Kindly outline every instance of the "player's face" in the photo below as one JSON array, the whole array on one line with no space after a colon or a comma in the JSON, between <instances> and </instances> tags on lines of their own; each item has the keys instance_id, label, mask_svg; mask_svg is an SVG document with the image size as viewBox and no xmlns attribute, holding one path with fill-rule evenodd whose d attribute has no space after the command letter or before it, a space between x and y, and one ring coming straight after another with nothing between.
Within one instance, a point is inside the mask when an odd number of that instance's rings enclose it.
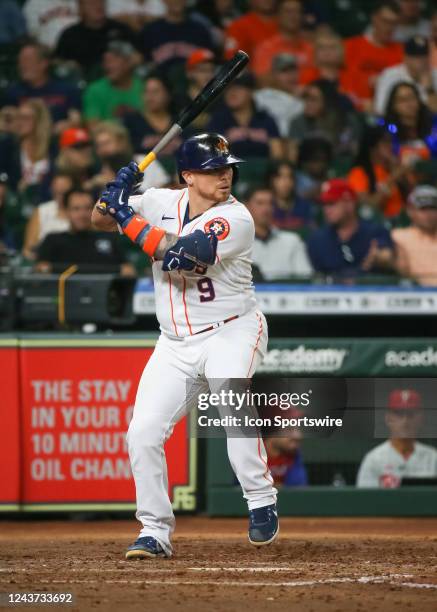
<instances>
[{"instance_id":1,"label":"player's face","mask_svg":"<svg viewBox=\"0 0 437 612\"><path fill-rule=\"evenodd\" d=\"M232 166L226 166L217 169L199 172L187 171L183 172L184 178L188 185L190 190L194 190L200 197L208 201L215 202L221 202L226 201L229 197L232 185L233 171Z\"/></svg>"},{"instance_id":2,"label":"player's face","mask_svg":"<svg viewBox=\"0 0 437 612\"><path fill-rule=\"evenodd\" d=\"M386 412L386 423L389 430L391 438L398 438L412 439L416 438L418 432L422 422L422 410L409 410L405 409L397 410L392 409Z\"/></svg>"}]
</instances>

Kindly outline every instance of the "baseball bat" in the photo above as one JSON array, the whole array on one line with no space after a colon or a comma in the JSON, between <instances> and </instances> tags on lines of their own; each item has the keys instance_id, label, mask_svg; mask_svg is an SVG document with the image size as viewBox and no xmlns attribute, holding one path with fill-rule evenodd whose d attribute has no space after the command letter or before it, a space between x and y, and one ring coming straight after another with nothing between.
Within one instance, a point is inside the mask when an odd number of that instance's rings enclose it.
<instances>
[{"instance_id":1,"label":"baseball bat","mask_svg":"<svg viewBox=\"0 0 437 612\"><path fill-rule=\"evenodd\" d=\"M249 60L249 56L243 51L239 50L229 61L224 64L218 72L205 86L193 101L181 112L176 121L164 135L151 151L146 155L140 163L139 167L142 172L155 160L160 152L177 136L208 106L219 96L230 82L235 79L247 64ZM99 207L103 211L107 205L100 203Z\"/></svg>"}]
</instances>

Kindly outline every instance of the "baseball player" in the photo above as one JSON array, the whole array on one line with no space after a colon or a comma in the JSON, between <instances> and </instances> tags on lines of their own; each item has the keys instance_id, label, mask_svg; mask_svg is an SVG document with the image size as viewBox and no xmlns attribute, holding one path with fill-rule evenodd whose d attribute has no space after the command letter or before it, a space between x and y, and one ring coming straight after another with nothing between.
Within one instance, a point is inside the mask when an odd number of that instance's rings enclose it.
<instances>
[{"instance_id":1,"label":"baseball player","mask_svg":"<svg viewBox=\"0 0 437 612\"><path fill-rule=\"evenodd\" d=\"M395 389L389 395L385 421L390 433L389 439L376 447L366 454L360 466L357 478L357 486L361 488L397 488L402 484L402 477L437 478L437 450L431 446L415 441L423 419L423 412L421 396L413 389Z\"/></svg>"},{"instance_id":2,"label":"baseball player","mask_svg":"<svg viewBox=\"0 0 437 612\"><path fill-rule=\"evenodd\" d=\"M179 150L177 162L180 181L186 185L183 190L149 189L141 195L130 195L140 178L138 166L133 162L119 171L114 182L108 184L100 199L109 215L102 216L99 201L93 212L93 221L98 228L110 230L118 228L152 259L157 317L161 332L153 354L146 366L139 383L133 415L127 435L129 454L136 487L137 519L143 524L138 539L127 549L126 558L131 559L172 555L171 537L175 523L168 492L167 470L163 446L177 422L195 406L199 394L213 389L219 379L250 379L263 358L267 344L267 327L265 318L257 306L251 279L251 254L254 237L254 223L246 207L231 195L232 182L237 178L239 159L230 152L227 140L219 134L205 133L186 140ZM276 491L268 467L264 445L261 437L228 437L227 446L230 462L241 485L249 510L249 541L256 546L268 544L276 538L279 529L276 506Z\"/></svg>"}]
</instances>

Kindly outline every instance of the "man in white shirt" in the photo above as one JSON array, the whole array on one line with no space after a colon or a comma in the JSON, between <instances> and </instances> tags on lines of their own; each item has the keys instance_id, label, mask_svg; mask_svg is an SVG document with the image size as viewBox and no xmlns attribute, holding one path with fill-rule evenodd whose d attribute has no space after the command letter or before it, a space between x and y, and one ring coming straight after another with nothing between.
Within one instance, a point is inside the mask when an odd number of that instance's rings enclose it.
<instances>
[{"instance_id":1,"label":"man in white shirt","mask_svg":"<svg viewBox=\"0 0 437 612\"><path fill-rule=\"evenodd\" d=\"M385 420L391 435L388 440L372 449L364 458L360 466L357 478L357 487L364 488L395 488L400 486L403 477L433 478L437 477L437 449L431 446L420 443L415 440L423 420L422 400L418 392L412 389L396 389L390 392Z\"/></svg>"},{"instance_id":2,"label":"man in white shirt","mask_svg":"<svg viewBox=\"0 0 437 612\"><path fill-rule=\"evenodd\" d=\"M141 29L145 23L151 20L164 17L166 13L166 6L164 0L107 0L107 13L110 18L123 22L135 30Z\"/></svg>"},{"instance_id":3,"label":"man in white shirt","mask_svg":"<svg viewBox=\"0 0 437 612\"><path fill-rule=\"evenodd\" d=\"M273 227L273 213L274 209L272 192L266 188L257 188L250 192L246 198L246 205L253 218L255 226L255 238L252 256L254 265L258 268L264 280L284 280L293 276L309 277L313 272L304 243L297 233L277 229Z\"/></svg>"},{"instance_id":4,"label":"man in white shirt","mask_svg":"<svg viewBox=\"0 0 437 612\"><path fill-rule=\"evenodd\" d=\"M437 69L433 69L430 64L429 45L428 40L421 36L415 36L407 41L405 45L405 50L404 63L387 68L378 77L375 90L374 107L376 113L384 116L392 88L398 83L403 82L409 82L416 86L423 101L430 107L433 112L437 112Z\"/></svg>"},{"instance_id":5,"label":"man in white shirt","mask_svg":"<svg viewBox=\"0 0 437 612\"><path fill-rule=\"evenodd\" d=\"M23 8L24 15L26 20L29 33L40 43L50 48L54 48L56 46L60 33L68 27L79 21L79 16L77 2L76 0L27 0Z\"/></svg>"},{"instance_id":6,"label":"man in white shirt","mask_svg":"<svg viewBox=\"0 0 437 612\"><path fill-rule=\"evenodd\" d=\"M257 107L268 112L275 120L282 138L288 138L290 123L293 119L303 111L304 105L302 100L298 96L299 92L298 73L298 65L295 56L287 53L281 53L274 58L272 63L271 86L258 90L254 93L254 97Z\"/></svg>"}]
</instances>

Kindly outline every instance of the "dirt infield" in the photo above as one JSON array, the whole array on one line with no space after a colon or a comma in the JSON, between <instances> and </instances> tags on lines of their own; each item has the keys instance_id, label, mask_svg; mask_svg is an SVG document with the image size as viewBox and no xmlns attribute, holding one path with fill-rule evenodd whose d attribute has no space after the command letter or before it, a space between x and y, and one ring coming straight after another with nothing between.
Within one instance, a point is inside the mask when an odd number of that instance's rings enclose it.
<instances>
[{"instance_id":1,"label":"dirt infield","mask_svg":"<svg viewBox=\"0 0 437 612\"><path fill-rule=\"evenodd\" d=\"M137 535L136 521L51 522L0 522L0 592L74 592L75 605L27 606L38 610L53 609L116 611L154 610L161 612L176 610L195 612L214 611L241 611L346 612L437 611L437 519L282 519L280 540L270 546L257 550L247 543L246 520L179 517L174 541L175 553L173 558L130 562L124 561L124 549Z\"/></svg>"}]
</instances>

